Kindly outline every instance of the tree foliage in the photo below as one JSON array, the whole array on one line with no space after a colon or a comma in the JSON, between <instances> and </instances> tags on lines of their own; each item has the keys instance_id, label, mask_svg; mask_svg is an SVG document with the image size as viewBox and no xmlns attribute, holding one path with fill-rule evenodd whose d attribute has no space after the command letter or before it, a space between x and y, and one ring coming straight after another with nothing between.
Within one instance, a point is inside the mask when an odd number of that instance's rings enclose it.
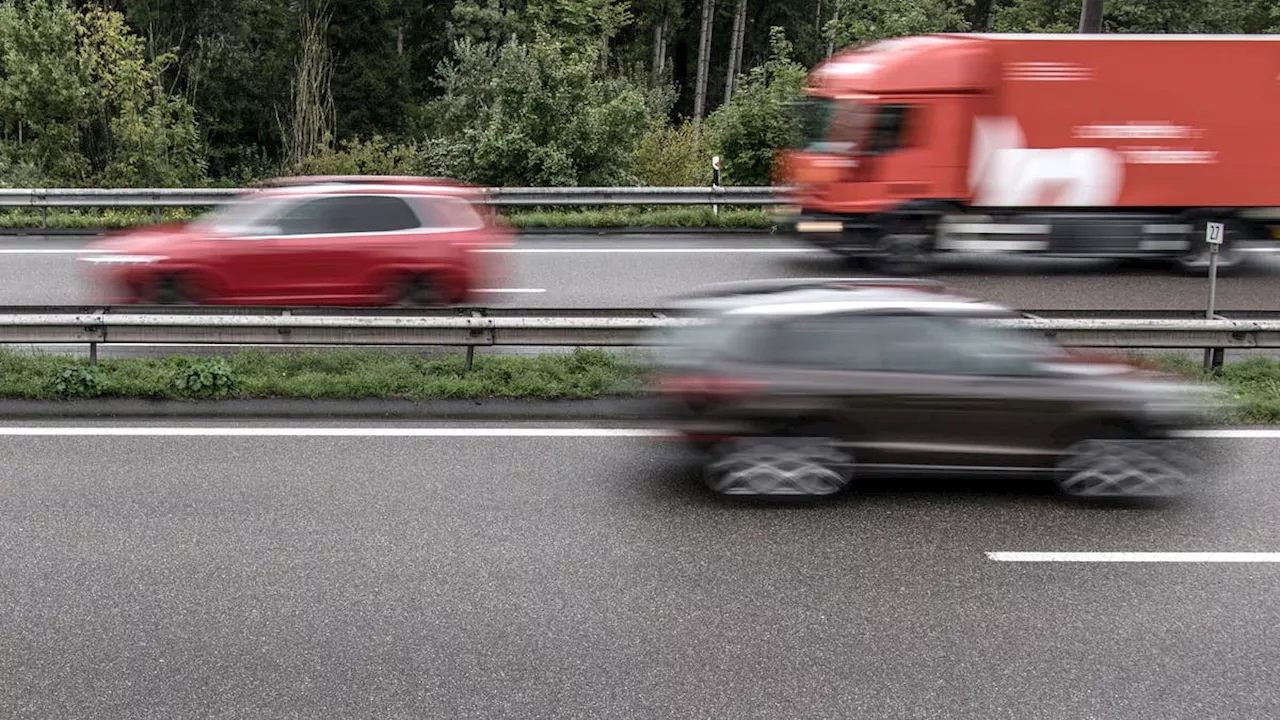
<instances>
[{"instance_id":1,"label":"tree foliage","mask_svg":"<svg viewBox=\"0 0 1280 720\"><path fill-rule=\"evenodd\" d=\"M20 179L72 185L141 183L153 186L174 186L199 183L204 176L203 151L193 109L183 98L167 93L161 81L165 69L177 60L171 52L148 56L144 43L127 25L121 14L92 5L78 11L58 0L35 0L0 5L0 122L4 126L0 149L0 167L15 168Z\"/></svg>"},{"instance_id":2,"label":"tree foliage","mask_svg":"<svg viewBox=\"0 0 1280 720\"><path fill-rule=\"evenodd\" d=\"M707 127L713 146L721 153L723 172L727 183L739 185L769 185L772 178L777 149L791 147L797 139L800 126L790 107L800 97L807 69L793 59L794 50L781 27L770 28L771 50L769 58L747 74L731 102L720 107L708 118Z\"/></svg>"}]
</instances>

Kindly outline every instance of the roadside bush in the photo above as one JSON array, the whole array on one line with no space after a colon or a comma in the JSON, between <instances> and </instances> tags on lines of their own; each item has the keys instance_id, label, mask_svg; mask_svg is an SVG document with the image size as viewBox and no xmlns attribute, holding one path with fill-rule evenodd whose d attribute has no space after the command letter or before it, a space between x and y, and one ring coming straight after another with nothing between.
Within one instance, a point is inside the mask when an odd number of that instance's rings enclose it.
<instances>
[{"instance_id":1,"label":"roadside bush","mask_svg":"<svg viewBox=\"0 0 1280 720\"><path fill-rule=\"evenodd\" d=\"M302 175L416 175L422 173L423 155L415 143L393 144L381 136L376 135L366 140L355 138L342 141L337 149L328 149L321 153L308 157L293 170Z\"/></svg>"},{"instance_id":2,"label":"roadside bush","mask_svg":"<svg viewBox=\"0 0 1280 720\"><path fill-rule=\"evenodd\" d=\"M630 79L606 77L600 73L599 48L576 46L543 35L532 41L511 40L500 46L463 39L454 44L454 58L442 64L437 75L444 94L425 108L422 121L435 138L430 163L436 168L456 167L459 178L484 185L517 186L627 185L636 183L630 171L630 156L645 128L659 115L658 92Z\"/></svg>"},{"instance_id":3,"label":"roadside bush","mask_svg":"<svg viewBox=\"0 0 1280 720\"><path fill-rule=\"evenodd\" d=\"M632 172L642 184L650 186L708 186L712 181L711 159L714 154L705 135L699 136L695 133L692 123L686 122L673 126L661 121L652 125L641 138L632 155Z\"/></svg>"},{"instance_id":4,"label":"roadside bush","mask_svg":"<svg viewBox=\"0 0 1280 720\"><path fill-rule=\"evenodd\" d=\"M199 184L205 176L204 151L192 107L182 96L167 92L161 77L177 59L172 53L149 55L145 42L128 27L122 14L90 3L77 9L64 0L35 0L21 3L0 3L0 173L7 175L0 180L9 184L182 186Z\"/></svg>"},{"instance_id":5,"label":"roadside bush","mask_svg":"<svg viewBox=\"0 0 1280 720\"><path fill-rule=\"evenodd\" d=\"M762 186L771 184L777 150L792 147L799 141L801 127L791 108L793 103L800 99L806 75L805 67L792 59L793 49L780 26L770 29L770 57L765 63L752 69L745 77L740 88L729 103L720 107L707 118L706 127L711 144L722 155L723 183L742 186Z\"/></svg>"},{"instance_id":6,"label":"roadside bush","mask_svg":"<svg viewBox=\"0 0 1280 720\"><path fill-rule=\"evenodd\" d=\"M224 357L179 360L178 369L173 378L173 386L180 395L190 397L222 397L232 392L236 385L231 366Z\"/></svg>"}]
</instances>

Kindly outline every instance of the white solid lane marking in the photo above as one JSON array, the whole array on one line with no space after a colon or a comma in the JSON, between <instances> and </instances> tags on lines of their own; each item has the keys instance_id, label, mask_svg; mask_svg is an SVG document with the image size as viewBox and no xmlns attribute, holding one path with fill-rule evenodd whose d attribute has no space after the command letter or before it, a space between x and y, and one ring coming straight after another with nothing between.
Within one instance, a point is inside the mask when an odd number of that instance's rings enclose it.
<instances>
[{"instance_id":1,"label":"white solid lane marking","mask_svg":"<svg viewBox=\"0 0 1280 720\"><path fill-rule=\"evenodd\" d=\"M105 252L101 250L93 250L81 248L0 248L0 254L91 254Z\"/></svg>"},{"instance_id":2,"label":"white solid lane marking","mask_svg":"<svg viewBox=\"0 0 1280 720\"><path fill-rule=\"evenodd\" d=\"M515 294L544 293L548 291L544 288L495 288L493 289L479 289L475 292L485 293L506 294Z\"/></svg>"},{"instance_id":3,"label":"white solid lane marking","mask_svg":"<svg viewBox=\"0 0 1280 720\"><path fill-rule=\"evenodd\" d=\"M431 428L405 427L229 427L101 426L52 426L0 426L0 436L149 436L330 436L373 437L377 436L420 437L660 437L668 438L679 437L674 430L654 428L504 427L453 427ZM1272 430L1211 430L1185 432L1183 436L1198 437L1249 438L1280 438L1280 428Z\"/></svg>"},{"instance_id":4,"label":"white solid lane marking","mask_svg":"<svg viewBox=\"0 0 1280 720\"><path fill-rule=\"evenodd\" d=\"M1175 433L1176 435L1184 437L1213 438L1237 438L1241 439L1254 438L1280 438L1280 428L1266 428L1256 429L1237 428L1233 429L1210 429L1186 431Z\"/></svg>"},{"instance_id":5,"label":"white solid lane marking","mask_svg":"<svg viewBox=\"0 0 1280 720\"><path fill-rule=\"evenodd\" d=\"M766 253L776 254L817 253L827 252L819 248L711 248L683 247L661 248L619 248L598 247L594 248L513 248L499 249L491 248L478 250L477 252L507 254L616 254L620 253L641 254L721 254Z\"/></svg>"},{"instance_id":6,"label":"white solid lane marking","mask_svg":"<svg viewBox=\"0 0 1280 720\"><path fill-rule=\"evenodd\" d=\"M1088 562L1169 563L1180 562L1203 563L1280 563L1280 552L986 552L988 559L1001 562Z\"/></svg>"},{"instance_id":7,"label":"white solid lane marking","mask_svg":"<svg viewBox=\"0 0 1280 720\"><path fill-rule=\"evenodd\" d=\"M668 431L649 429L575 428L508 428L500 427L478 428L352 427L341 428L321 427L200 427L86 426L0 426L0 436L165 436L262 437L520 437L543 438L660 437L671 436Z\"/></svg>"}]
</instances>

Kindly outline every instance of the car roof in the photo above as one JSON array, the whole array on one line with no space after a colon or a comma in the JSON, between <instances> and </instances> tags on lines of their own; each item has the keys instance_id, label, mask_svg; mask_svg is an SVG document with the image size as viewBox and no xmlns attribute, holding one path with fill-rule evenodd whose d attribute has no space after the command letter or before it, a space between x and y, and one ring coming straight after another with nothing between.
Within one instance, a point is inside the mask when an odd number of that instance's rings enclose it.
<instances>
[{"instance_id":1,"label":"car roof","mask_svg":"<svg viewBox=\"0 0 1280 720\"><path fill-rule=\"evenodd\" d=\"M667 307L676 312L746 316L790 316L848 312L867 312L898 309L989 317L1018 317L1022 314L1004 306L953 293L944 285L935 281L898 278L803 278L725 283L703 286L672 300Z\"/></svg>"},{"instance_id":2,"label":"car roof","mask_svg":"<svg viewBox=\"0 0 1280 720\"><path fill-rule=\"evenodd\" d=\"M365 194L381 194L456 197L469 200L478 199L480 192L478 188L442 178L399 176L301 176L272 179L259 184L260 189L251 192L254 197L287 197L317 195Z\"/></svg>"}]
</instances>

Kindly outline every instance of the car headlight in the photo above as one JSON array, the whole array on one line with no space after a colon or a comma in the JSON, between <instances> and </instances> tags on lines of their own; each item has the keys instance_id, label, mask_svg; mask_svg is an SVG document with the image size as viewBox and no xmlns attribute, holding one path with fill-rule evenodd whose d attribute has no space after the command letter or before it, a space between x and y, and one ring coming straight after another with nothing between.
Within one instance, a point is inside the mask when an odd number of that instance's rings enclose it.
<instances>
[{"instance_id":1,"label":"car headlight","mask_svg":"<svg viewBox=\"0 0 1280 720\"><path fill-rule=\"evenodd\" d=\"M151 255L104 254L95 256L83 257L79 259L84 262L100 264L143 264L159 262L168 259L167 256Z\"/></svg>"}]
</instances>

